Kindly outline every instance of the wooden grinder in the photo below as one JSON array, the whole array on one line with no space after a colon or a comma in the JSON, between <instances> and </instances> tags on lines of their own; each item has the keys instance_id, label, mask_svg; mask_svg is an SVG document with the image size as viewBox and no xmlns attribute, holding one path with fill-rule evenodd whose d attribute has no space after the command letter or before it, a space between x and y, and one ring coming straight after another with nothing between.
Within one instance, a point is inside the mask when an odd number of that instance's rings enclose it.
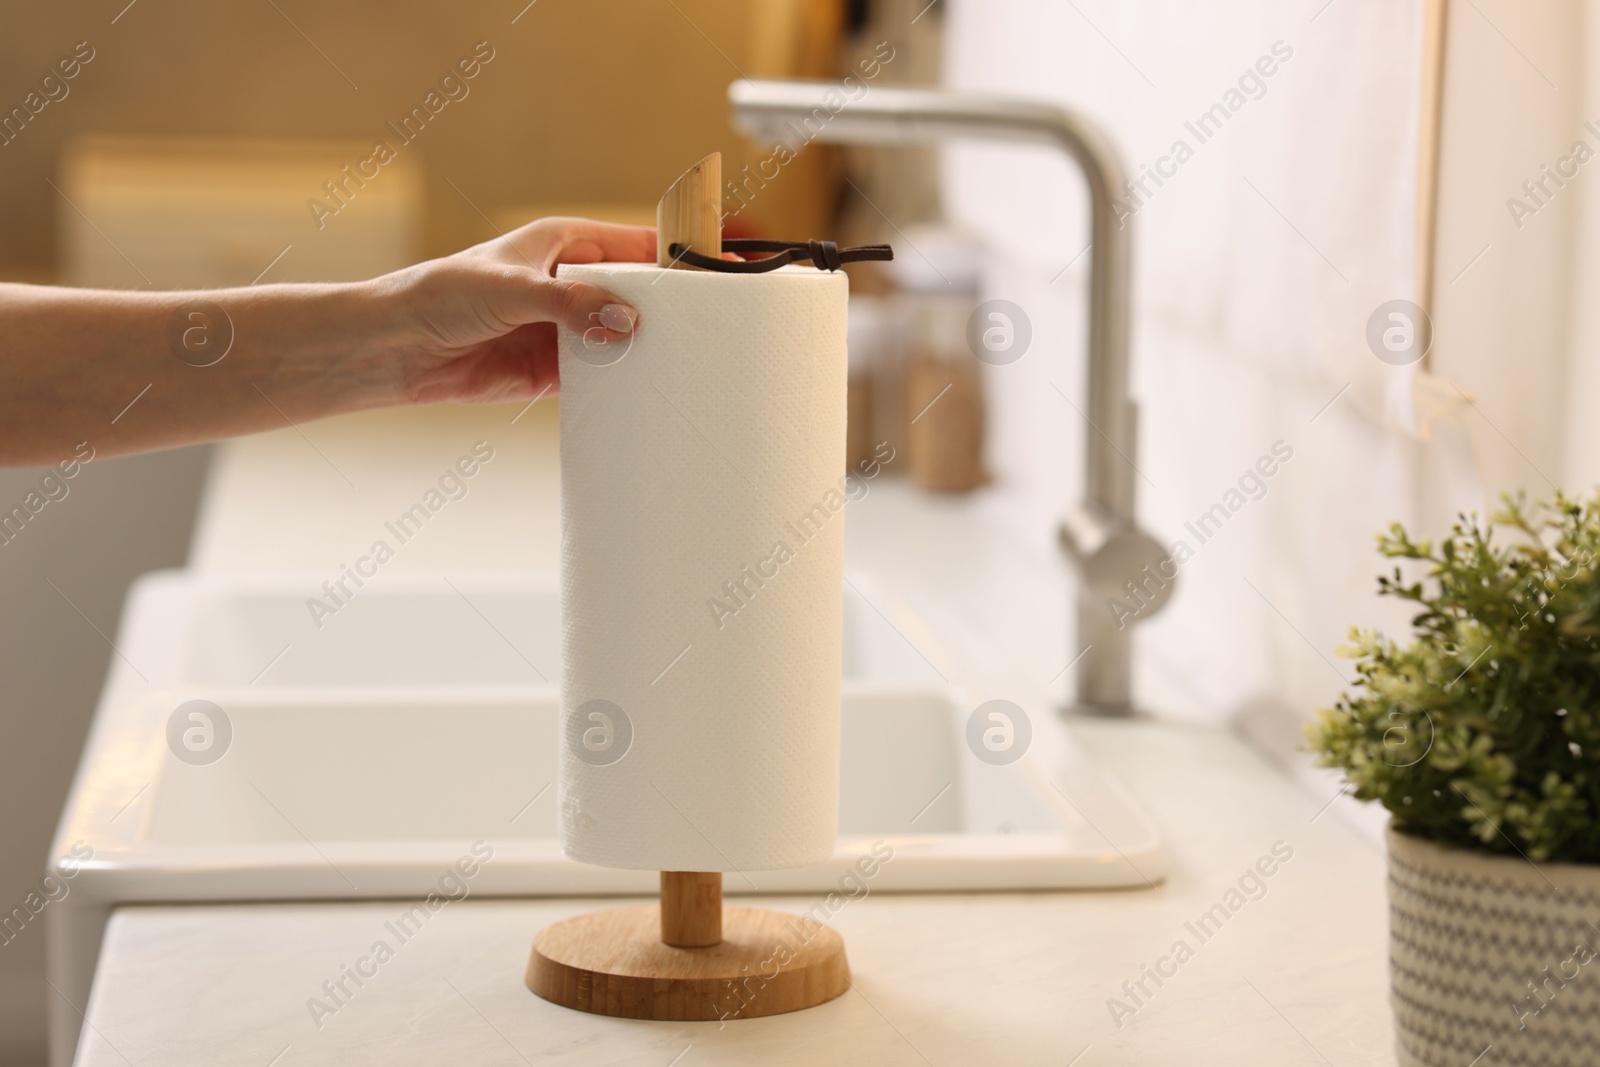
<instances>
[{"instance_id":1,"label":"wooden grinder","mask_svg":"<svg viewBox=\"0 0 1600 1067\"><path fill-rule=\"evenodd\" d=\"M721 872L662 872L659 904L588 913L550 925L536 935L526 976L527 987L541 998L574 1009L612 1016L678 1021L747 1018L784 1013L818 1005L841 995L851 983L842 939L831 928L803 917L760 909L723 906ZM721 255L721 159L714 152L681 175L657 204L658 266L674 269L697 269L673 260L668 246L679 242L704 255Z\"/></svg>"}]
</instances>

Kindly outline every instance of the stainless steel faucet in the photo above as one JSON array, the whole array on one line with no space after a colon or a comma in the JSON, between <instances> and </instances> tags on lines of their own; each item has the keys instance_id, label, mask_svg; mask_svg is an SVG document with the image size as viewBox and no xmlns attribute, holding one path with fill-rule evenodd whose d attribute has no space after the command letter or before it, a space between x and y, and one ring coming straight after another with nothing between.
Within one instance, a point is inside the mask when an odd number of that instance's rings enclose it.
<instances>
[{"instance_id":1,"label":"stainless steel faucet","mask_svg":"<svg viewBox=\"0 0 1600 1067\"><path fill-rule=\"evenodd\" d=\"M1082 116L1048 102L949 90L878 88L852 91L832 82L737 80L729 86L734 125L748 136L795 151L808 141L905 145L959 138L1049 143L1061 149L1078 164L1091 197L1092 250L1088 326L1087 466L1084 499L1067 512L1060 530L1061 543L1078 570L1077 646L1068 650L1069 659L1078 658L1075 712L1102 715L1132 715L1130 624L1157 612L1170 596L1177 569L1158 543L1138 528L1135 515L1136 410L1128 388L1131 266L1131 219L1119 219L1114 197L1124 188L1124 170L1115 151L1101 131ZM1113 599L1126 606L1120 613L1109 605Z\"/></svg>"}]
</instances>

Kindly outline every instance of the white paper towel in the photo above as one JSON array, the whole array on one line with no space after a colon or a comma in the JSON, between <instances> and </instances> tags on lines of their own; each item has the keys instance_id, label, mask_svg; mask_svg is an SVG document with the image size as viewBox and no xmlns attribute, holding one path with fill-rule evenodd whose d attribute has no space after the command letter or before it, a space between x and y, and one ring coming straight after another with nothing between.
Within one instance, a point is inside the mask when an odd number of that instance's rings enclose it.
<instances>
[{"instance_id":1,"label":"white paper towel","mask_svg":"<svg viewBox=\"0 0 1600 1067\"><path fill-rule=\"evenodd\" d=\"M562 506L563 718L558 784L561 848L572 859L613 867L727 872L793 867L827 859L837 834L846 386L846 277L798 265L747 277L625 263L561 266L559 277L599 284L640 311L640 327L632 341L596 348L566 329L560 337Z\"/></svg>"}]
</instances>

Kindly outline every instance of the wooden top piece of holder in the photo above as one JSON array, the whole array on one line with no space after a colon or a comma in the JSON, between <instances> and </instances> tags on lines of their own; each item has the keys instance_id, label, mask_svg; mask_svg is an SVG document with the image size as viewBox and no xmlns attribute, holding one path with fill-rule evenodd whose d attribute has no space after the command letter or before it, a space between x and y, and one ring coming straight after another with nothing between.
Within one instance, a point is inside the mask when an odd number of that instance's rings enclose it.
<instances>
[{"instance_id":1,"label":"wooden top piece of holder","mask_svg":"<svg viewBox=\"0 0 1600 1067\"><path fill-rule=\"evenodd\" d=\"M685 245L698 253L715 258L721 256L721 154L713 152L681 174L657 204L657 266L688 270L700 269L673 259L668 250L673 243Z\"/></svg>"}]
</instances>

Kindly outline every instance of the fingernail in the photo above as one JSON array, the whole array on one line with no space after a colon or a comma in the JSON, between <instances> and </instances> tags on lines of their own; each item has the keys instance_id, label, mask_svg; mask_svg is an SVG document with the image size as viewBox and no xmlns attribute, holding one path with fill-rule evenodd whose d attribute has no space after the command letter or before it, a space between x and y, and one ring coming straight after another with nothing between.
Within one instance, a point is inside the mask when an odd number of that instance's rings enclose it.
<instances>
[{"instance_id":1,"label":"fingernail","mask_svg":"<svg viewBox=\"0 0 1600 1067\"><path fill-rule=\"evenodd\" d=\"M615 332L627 334L632 332L637 319L637 312L625 305L616 303L611 303L603 306L599 313L599 322L606 328Z\"/></svg>"}]
</instances>

